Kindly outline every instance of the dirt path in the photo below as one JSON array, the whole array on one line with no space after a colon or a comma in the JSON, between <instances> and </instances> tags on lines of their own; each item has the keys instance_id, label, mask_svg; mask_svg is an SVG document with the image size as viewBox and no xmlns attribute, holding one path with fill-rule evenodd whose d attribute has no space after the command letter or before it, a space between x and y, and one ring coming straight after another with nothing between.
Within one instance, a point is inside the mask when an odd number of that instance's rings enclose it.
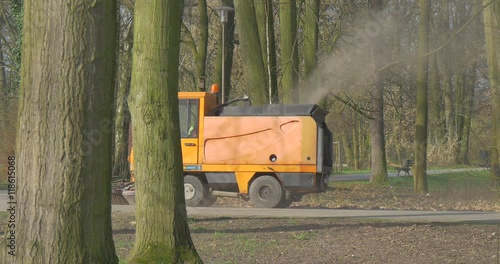
<instances>
[{"instance_id":1,"label":"dirt path","mask_svg":"<svg viewBox=\"0 0 500 264\"><path fill-rule=\"evenodd\" d=\"M248 217L242 218L202 216L189 218L190 231L197 250L205 263L303 263L307 264L324 263L383 263L396 264L407 263L411 264L448 263L499 263L499 226L449 223L407 222L396 222L381 220L365 220L321 218L310 219L302 218L284 218ZM135 225L133 213L120 213L114 212L113 216L114 238L117 251L120 258L125 259L132 247L135 236Z\"/></svg>"}]
</instances>

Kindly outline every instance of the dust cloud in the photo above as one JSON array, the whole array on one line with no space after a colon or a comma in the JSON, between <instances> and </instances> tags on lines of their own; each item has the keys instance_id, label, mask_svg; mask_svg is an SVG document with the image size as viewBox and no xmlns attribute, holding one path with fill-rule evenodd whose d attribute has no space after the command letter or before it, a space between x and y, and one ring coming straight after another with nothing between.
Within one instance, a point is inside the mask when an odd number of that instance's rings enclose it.
<instances>
[{"instance_id":1,"label":"dust cloud","mask_svg":"<svg viewBox=\"0 0 500 264\"><path fill-rule=\"evenodd\" d=\"M385 13L380 13L370 12L361 16L353 22L351 27L347 30L339 40L335 51L320 60L317 68L310 77L300 84L299 90L301 93L300 103L318 103L323 99L330 95L337 95L342 92L348 92L349 94L366 93L369 91L374 76L378 71L374 65L374 51L380 50L387 51L386 47L377 47L375 44L379 38L385 40L377 43L384 43L395 34L399 34L397 29L401 22Z\"/></svg>"}]
</instances>

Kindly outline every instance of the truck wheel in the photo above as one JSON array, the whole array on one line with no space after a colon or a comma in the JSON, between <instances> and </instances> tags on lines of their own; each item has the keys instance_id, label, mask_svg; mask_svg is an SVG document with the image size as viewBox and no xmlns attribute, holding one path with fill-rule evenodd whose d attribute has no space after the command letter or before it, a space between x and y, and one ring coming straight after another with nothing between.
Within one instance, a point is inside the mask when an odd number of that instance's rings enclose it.
<instances>
[{"instance_id":1,"label":"truck wheel","mask_svg":"<svg viewBox=\"0 0 500 264\"><path fill-rule=\"evenodd\" d=\"M256 207L263 208L273 208L278 207L284 198L284 192L283 188L278 180L271 176L265 175L257 178L253 181L250 187L249 192L250 200L254 203Z\"/></svg>"},{"instance_id":2,"label":"truck wheel","mask_svg":"<svg viewBox=\"0 0 500 264\"><path fill-rule=\"evenodd\" d=\"M209 193L202 199L200 206L205 207L209 207L215 203L217 199L217 196L214 196Z\"/></svg>"},{"instance_id":3,"label":"truck wheel","mask_svg":"<svg viewBox=\"0 0 500 264\"><path fill-rule=\"evenodd\" d=\"M192 207L202 206L202 202L204 199L204 194L207 193L207 186L197 177L190 175L188 175L184 177L184 188L186 205Z\"/></svg>"},{"instance_id":4,"label":"truck wheel","mask_svg":"<svg viewBox=\"0 0 500 264\"><path fill-rule=\"evenodd\" d=\"M293 200L291 199L283 199L279 205L276 207L281 208L286 208L290 206L293 202Z\"/></svg>"}]
</instances>

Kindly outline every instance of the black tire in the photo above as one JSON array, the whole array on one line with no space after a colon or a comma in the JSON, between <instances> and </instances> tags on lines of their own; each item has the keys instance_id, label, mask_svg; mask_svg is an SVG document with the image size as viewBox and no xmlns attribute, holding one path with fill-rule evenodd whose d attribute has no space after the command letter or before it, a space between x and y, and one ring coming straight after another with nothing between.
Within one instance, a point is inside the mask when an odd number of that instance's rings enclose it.
<instances>
[{"instance_id":1,"label":"black tire","mask_svg":"<svg viewBox=\"0 0 500 264\"><path fill-rule=\"evenodd\" d=\"M202 200L200 206L203 207L209 207L214 204L217 200L217 196L214 196L209 193L205 195L205 196Z\"/></svg>"},{"instance_id":2,"label":"black tire","mask_svg":"<svg viewBox=\"0 0 500 264\"><path fill-rule=\"evenodd\" d=\"M283 199L279 205L276 207L281 208L286 208L290 206L294 201L291 199Z\"/></svg>"},{"instance_id":3,"label":"black tire","mask_svg":"<svg viewBox=\"0 0 500 264\"><path fill-rule=\"evenodd\" d=\"M275 178L271 176L265 175L257 178L251 183L249 191L250 200L254 203L256 207L261 208L274 208L279 207L280 203L284 200L284 196L285 192L280 182Z\"/></svg>"},{"instance_id":4,"label":"black tire","mask_svg":"<svg viewBox=\"0 0 500 264\"><path fill-rule=\"evenodd\" d=\"M195 207L202 206L202 203L204 199L205 195L208 191L207 189L207 185L199 178L195 176L189 175L188 175L184 177L184 188L186 205L191 207Z\"/></svg>"}]
</instances>

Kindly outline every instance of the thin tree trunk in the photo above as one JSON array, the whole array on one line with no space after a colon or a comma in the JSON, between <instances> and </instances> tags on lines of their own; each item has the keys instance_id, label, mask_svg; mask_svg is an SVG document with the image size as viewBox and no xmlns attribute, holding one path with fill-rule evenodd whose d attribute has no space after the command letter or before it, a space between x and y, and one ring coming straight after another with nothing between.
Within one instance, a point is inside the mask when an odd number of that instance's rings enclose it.
<instances>
[{"instance_id":1,"label":"thin tree trunk","mask_svg":"<svg viewBox=\"0 0 500 264\"><path fill-rule=\"evenodd\" d=\"M243 74L243 85L248 93L254 104L259 105L266 104L268 101L268 96L266 72L264 65L257 26L254 2L252 1L234 1L235 7L236 17L238 21L237 25L238 29L241 49L242 59L245 63L243 66L244 73Z\"/></svg>"},{"instance_id":2,"label":"thin tree trunk","mask_svg":"<svg viewBox=\"0 0 500 264\"><path fill-rule=\"evenodd\" d=\"M202 263L191 240L188 224L184 196L182 158L180 140L178 104L178 72L183 1L173 0L136 0L134 14L134 40L132 82L129 103L133 125L136 215L137 223L135 244L130 254L128 263Z\"/></svg>"},{"instance_id":3,"label":"thin tree trunk","mask_svg":"<svg viewBox=\"0 0 500 264\"><path fill-rule=\"evenodd\" d=\"M427 176L427 146L428 108L427 104L428 88L428 73L429 61L428 56L424 56L429 52L429 32L431 5L431 0L419 0L420 18L419 17L418 47L417 56L418 54L417 71L417 111L416 122L415 145L414 176L413 174L415 192L420 193L428 193Z\"/></svg>"},{"instance_id":4,"label":"thin tree trunk","mask_svg":"<svg viewBox=\"0 0 500 264\"><path fill-rule=\"evenodd\" d=\"M463 72L459 74L455 91L455 113L456 135L456 148L454 152L455 159L455 163L459 163L461 155L462 147L462 143L464 132L465 113L465 109L467 104L464 100L466 99L466 95L468 87L467 86L467 69L463 69Z\"/></svg>"},{"instance_id":5,"label":"thin tree trunk","mask_svg":"<svg viewBox=\"0 0 500 264\"><path fill-rule=\"evenodd\" d=\"M432 65L431 80L429 89L430 93L430 108L430 112L433 116L435 121L435 127L433 127L434 133L439 142L444 142L446 133L446 122L443 122L444 119L443 114L443 91L441 90L440 73L439 65L437 56L434 56Z\"/></svg>"},{"instance_id":6,"label":"thin tree trunk","mask_svg":"<svg viewBox=\"0 0 500 264\"><path fill-rule=\"evenodd\" d=\"M280 0L280 7L279 11L280 27L281 36L280 37L282 82L281 81L282 101L284 104L297 103L300 95L297 87L298 77L298 53L297 30L297 19L296 0Z\"/></svg>"},{"instance_id":7,"label":"thin tree trunk","mask_svg":"<svg viewBox=\"0 0 500 264\"><path fill-rule=\"evenodd\" d=\"M208 24L207 5L206 0L197 0L199 14L199 18L198 25L199 35L197 49L197 53L195 57L196 61L196 74L198 79L205 78L206 70L206 65L208 42Z\"/></svg>"},{"instance_id":8,"label":"thin tree trunk","mask_svg":"<svg viewBox=\"0 0 500 264\"><path fill-rule=\"evenodd\" d=\"M225 41L222 40L222 28L221 26L218 34L220 42L219 40L218 50L215 67L214 82L217 84L222 85L222 46L225 42L225 49L224 47L225 57L224 55L225 63L224 75L225 93L225 97L230 98L232 89L231 82L231 74L233 61L234 41L234 30L235 26L234 19L234 12L228 12L228 21L224 27L224 33ZM222 0L223 6L234 7L233 0Z\"/></svg>"},{"instance_id":9,"label":"thin tree trunk","mask_svg":"<svg viewBox=\"0 0 500 264\"><path fill-rule=\"evenodd\" d=\"M118 263L113 244L111 224L111 148L116 39L116 1L100 0L52 1L26 0L24 7L23 52L21 78L21 97L17 146L17 203L15 232L17 249L15 258L10 263Z\"/></svg>"},{"instance_id":10,"label":"thin tree trunk","mask_svg":"<svg viewBox=\"0 0 500 264\"><path fill-rule=\"evenodd\" d=\"M266 36L268 45L267 46L267 69L269 77L269 84L271 91L271 98L270 102L274 102L279 103L278 84L278 68L277 63L276 44L276 40L274 26L274 16L273 5L271 0L267 0L266 5L266 10L268 23L266 28L267 32Z\"/></svg>"},{"instance_id":11,"label":"thin tree trunk","mask_svg":"<svg viewBox=\"0 0 500 264\"><path fill-rule=\"evenodd\" d=\"M5 71L5 67L3 64L5 60L4 58L3 49L3 45L1 37L0 40L0 63L1 61L0 68L0 93L3 95L5 95L7 90L7 85ZM2 28L2 25L3 23L0 19L0 28Z\"/></svg>"},{"instance_id":12,"label":"thin tree trunk","mask_svg":"<svg viewBox=\"0 0 500 264\"><path fill-rule=\"evenodd\" d=\"M385 147L384 116L384 86L382 72L377 72L373 81L373 87L370 94L372 107L372 115L373 119L370 122L371 152L371 169L370 182L380 184L388 181L387 166ZM375 69L379 69L384 63L384 48L382 36L381 34L373 40L373 44L371 50L372 62ZM383 0L369 0L370 9L376 12L382 11L383 4Z\"/></svg>"},{"instance_id":13,"label":"thin tree trunk","mask_svg":"<svg viewBox=\"0 0 500 264\"><path fill-rule=\"evenodd\" d=\"M353 113L354 117L354 123L352 136L353 152L353 164L354 170L359 170L360 160L361 140L360 142L361 136L361 128L359 119L359 115L357 113Z\"/></svg>"},{"instance_id":14,"label":"thin tree trunk","mask_svg":"<svg viewBox=\"0 0 500 264\"><path fill-rule=\"evenodd\" d=\"M115 127L113 169L113 176L122 179L130 179L130 173L128 161L129 137L130 114L127 101L130 89L130 84L132 61L131 57L132 53L133 38L132 34L133 22L130 22L119 53L118 64L118 76L119 80L117 84L117 89L115 97Z\"/></svg>"},{"instance_id":15,"label":"thin tree trunk","mask_svg":"<svg viewBox=\"0 0 500 264\"><path fill-rule=\"evenodd\" d=\"M464 124L459 161L463 164L470 165L469 154L469 148L471 125L473 113L475 92L476 75L477 67L477 61L475 61L469 69L466 87L466 95L464 101Z\"/></svg>"},{"instance_id":16,"label":"thin tree trunk","mask_svg":"<svg viewBox=\"0 0 500 264\"><path fill-rule=\"evenodd\" d=\"M452 147L456 140L454 110L453 92L452 81L451 57L450 47L445 47L444 51L441 53L443 80L442 84L444 93L444 111L446 123L447 135L447 141L450 147ZM449 13L449 6L448 1L443 1L441 9L441 19L440 21L442 33L442 41L446 41L450 36ZM448 161L453 163L454 159L450 154Z\"/></svg>"},{"instance_id":17,"label":"thin tree trunk","mask_svg":"<svg viewBox=\"0 0 500 264\"><path fill-rule=\"evenodd\" d=\"M342 140L342 143L343 153L345 157L345 163L351 166L352 167L354 167L353 156L353 146L352 141L349 140L346 134L347 133L341 133L340 136Z\"/></svg>"}]
</instances>

